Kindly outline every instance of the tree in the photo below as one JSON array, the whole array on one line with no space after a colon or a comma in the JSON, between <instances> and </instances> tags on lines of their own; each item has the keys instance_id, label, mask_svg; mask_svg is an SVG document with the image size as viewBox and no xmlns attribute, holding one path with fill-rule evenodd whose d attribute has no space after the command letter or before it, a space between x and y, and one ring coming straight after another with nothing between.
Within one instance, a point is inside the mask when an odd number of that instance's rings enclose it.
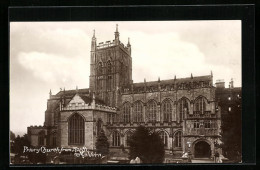
<instances>
[{"instance_id":1,"label":"tree","mask_svg":"<svg viewBox=\"0 0 260 170\"><path fill-rule=\"evenodd\" d=\"M10 133L10 152L13 153L14 151L14 145L15 135L11 130Z\"/></svg>"},{"instance_id":2,"label":"tree","mask_svg":"<svg viewBox=\"0 0 260 170\"><path fill-rule=\"evenodd\" d=\"M19 136L19 135L15 138L13 148L14 153L18 154L19 156L23 155L27 155L24 153L23 154L24 146L25 146L29 147L30 145L30 143L26 134L22 137Z\"/></svg>"},{"instance_id":3,"label":"tree","mask_svg":"<svg viewBox=\"0 0 260 170\"><path fill-rule=\"evenodd\" d=\"M241 104L241 99L234 101L231 106L232 109L230 113L226 116L222 118L223 120L221 130L222 128L222 134L221 132L223 144L222 148L224 152L225 156L231 160L233 160L236 162L240 162L241 160L242 143L241 138L242 140L242 135L241 130L242 130L241 111L242 113Z\"/></svg>"},{"instance_id":4,"label":"tree","mask_svg":"<svg viewBox=\"0 0 260 170\"><path fill-rule=\"evenodd\" d=\"M10 133L10 140L14 140L13 141L15 140L15 135L11 130Z\"/></svg>"},{"instance_id":5,"label":"tree","mask_svg":"<svg viewBox=\"0 0 260 170\"><path fill-rule=\"evenodd\" d=\"M155 133L149 134L149 133L148 129L142 126L139 126L129 140L129 144L130 148L129 147L130 152L129 153L129 157L130 159L134 159L137 157L139 157L142 161L142 163L162 163L164 159L165 152L164 149L164 145L161 139L158 134L154 132Z\"/></svg>"},{"instance_id":6,"label":"tree","mask_svg":"<svg viewBox=\"0 0 260 170\"><path fill-rule=\"evenodd\" d=\"M101 129L98 134L96 142L96 147L97 153L101 153L103 155L107 155L109 152L109 144L108 139L105 134L103 129Z\"/></svg>"}]
</instances>

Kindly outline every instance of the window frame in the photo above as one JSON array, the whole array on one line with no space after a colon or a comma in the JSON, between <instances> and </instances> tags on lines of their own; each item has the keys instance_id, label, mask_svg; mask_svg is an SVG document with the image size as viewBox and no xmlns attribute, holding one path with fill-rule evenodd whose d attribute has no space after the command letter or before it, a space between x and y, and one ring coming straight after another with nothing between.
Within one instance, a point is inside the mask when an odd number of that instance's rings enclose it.
<instances>
[{"instance_id":1,"label":"window frame","mask_svg":"<svg viewBox=\"0 0 260 170\"><path fill-rule=\"evenodd\" d=\"M75 113L69 118L68 123L68 144L71 145L84 145L85 143L85 121L83 117L79 114L77 113Z\"/></svg>"}]
</instances>

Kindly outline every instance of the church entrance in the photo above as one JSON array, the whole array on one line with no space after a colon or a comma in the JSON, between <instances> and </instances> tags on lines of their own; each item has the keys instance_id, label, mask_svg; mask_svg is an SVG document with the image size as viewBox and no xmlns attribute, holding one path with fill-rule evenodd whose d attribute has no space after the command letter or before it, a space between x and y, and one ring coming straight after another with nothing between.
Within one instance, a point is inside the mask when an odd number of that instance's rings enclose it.
<instances>
[{"instance_id":1,"label":"church entrance","mask_svg":"<svg viewBox=\"0 0 260 170\"><path fill-rule=\"evenodd\" d=\"M201 142L197 142L195 145L194 150L194 157L197 158L210 158L211 154L211 150L210 146L207 142L203 141L199 141Z\"/></svg>"}]
</instances>

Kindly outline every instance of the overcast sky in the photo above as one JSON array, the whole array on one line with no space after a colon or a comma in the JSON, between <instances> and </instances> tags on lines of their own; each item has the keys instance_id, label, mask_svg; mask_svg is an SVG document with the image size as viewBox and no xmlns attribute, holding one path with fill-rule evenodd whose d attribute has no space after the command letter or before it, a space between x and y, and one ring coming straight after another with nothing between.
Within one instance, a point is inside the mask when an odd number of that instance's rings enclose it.
<instances>
[{"instance_id":1,"label":"overcast sky","mask_svg":"<svg viewBox=\"0 0 260 170\"><path fill-rule=\"evenodd\" d=\"M43 125L44 121L45 112L50 89L54 95L62 88L66 89L85 88L89 88L90 60L90 54L91 38L95 29L98 44L99 43L114 39L114 34L117 24L119 25L120 39L126 46L129 36L132 47L133 77L134 82L142 82L146 77L146 81L153 81L159 79L173 79L175 74L177 78L190 77L191 72L194 76L209 75L212 69L214 82L218 79L224 79L227 87L231 78L233 78L235 86L241 86L241 21L163 21L153 22L149 21L133 22L20 22L14 22L10 23L10 129L17 134L26 133L28 125Z\"/></svg>"}]
</instances>

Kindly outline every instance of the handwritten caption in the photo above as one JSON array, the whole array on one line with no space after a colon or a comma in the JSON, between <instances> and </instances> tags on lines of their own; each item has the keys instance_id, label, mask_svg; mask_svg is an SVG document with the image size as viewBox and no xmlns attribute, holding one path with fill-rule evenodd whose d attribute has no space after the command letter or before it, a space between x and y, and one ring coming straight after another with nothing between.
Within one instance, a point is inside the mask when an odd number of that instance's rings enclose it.
<instances>
[{"instance_id":1,"label":"handwritten caption","mask_svg":"<svg viewBox=\"0 0 260 170\"><path fill-rule=\"evenodd\" d=\"M104 156L95 152L89 150L85 147L79 148L78 147L66 148L61 147L60 149L59 147L53 148L47 148L43 146L39 148L29 148L28 146L24 146L24 148L23 153L27 152L34 153L32 152L39 153L49 153L53 152L55 153L59 153L59 154L63 152L73 152L76 157L80 157L81 156L82 158L89 157L104 158Z\"/></svg>"}]
</instances>

